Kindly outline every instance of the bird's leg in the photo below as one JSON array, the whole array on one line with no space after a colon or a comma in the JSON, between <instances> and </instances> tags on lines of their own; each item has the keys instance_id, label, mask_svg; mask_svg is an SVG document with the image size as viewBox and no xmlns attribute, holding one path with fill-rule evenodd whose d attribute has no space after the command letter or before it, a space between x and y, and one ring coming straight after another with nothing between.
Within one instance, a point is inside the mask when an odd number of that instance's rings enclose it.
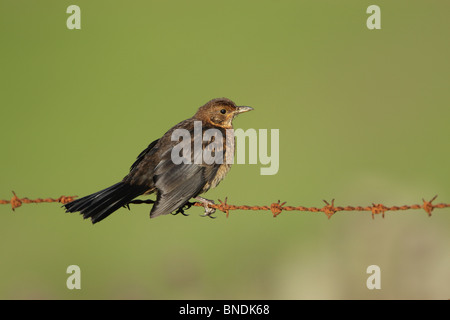
<instances>
[{"instance_id":1,"label":"bird's leg","mask_svg":"<svg viewBox=\"0 0 450 320\"><path fill-rule=\"evenodd\" d=\"M199 201L203 204L205 211L206 212L202 215L200 216L205 217L207 216L211 218L216 218L211 215L217 210L214 208L209 207L209 205L213 205L215 204L213 200L209 200L199 196L198 195L195 199Z\"/></svg>"}]
</instances>

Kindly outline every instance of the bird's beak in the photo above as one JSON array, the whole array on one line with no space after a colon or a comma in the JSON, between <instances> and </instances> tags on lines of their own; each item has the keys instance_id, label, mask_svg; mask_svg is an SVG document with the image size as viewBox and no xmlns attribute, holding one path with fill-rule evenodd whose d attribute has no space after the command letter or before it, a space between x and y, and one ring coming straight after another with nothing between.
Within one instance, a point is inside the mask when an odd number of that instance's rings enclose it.
<instances>
[{"instance_id":1,"label":"bird's beak","mask_svg":"<svg viewBox=\"0 0 450 320\"><path fill-rule=\"evenodd\" d=\"M237 108L235 112L238 114L254 110L252 107L246 106L237 106Z\"/></svg>"}]
</instances>

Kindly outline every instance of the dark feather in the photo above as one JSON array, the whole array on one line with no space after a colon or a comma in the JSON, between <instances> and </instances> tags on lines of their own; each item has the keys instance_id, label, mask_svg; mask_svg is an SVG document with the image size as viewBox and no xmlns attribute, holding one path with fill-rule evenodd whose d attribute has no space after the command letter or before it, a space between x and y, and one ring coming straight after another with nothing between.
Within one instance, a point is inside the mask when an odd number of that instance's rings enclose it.
<instances>
[{"instance_id":1,"label":"dark feather","mask_svg":"<svg viewBox=\"0 0 450 320\"><path fill-rule=\"evenodd\" d=\"M136 160L132 165L130 168L130 172L131 171L138 166L141 161L148 155L150 155L156 151L156 150L152 148L156 145L159 140L158 138L157 140L156 140L149 144L149 146L139 154Z\"/></svg>"},{"instance_id":2,"label":"dark feather","mask_svg":"<svg viewBox=\"0 0 450 320\"><path fill-rule=\"evenodd\" d=\"M155 185L158 191L157 196L157 200L150 213L150 217L153 218L162 215L168 214L176 210L185 204L190 199L197 196L199 194L206 182L204 175L204 166L193 164L184 164L176 165L171 161L166 161L163 165L159 167L159 174L155 175Z\"/></svg>"},{"instance_id":3,"label":"dark feather","mask_svg":"<svg viewBox=\"0 0 450 320\"><path fill-rule=\"evenodd\" d=\"M90 218L93 223L99 222L121 207L130 202L131 200L145 192L147 188L143 186L134 185L130 185L120 181L119 183L95 193L73 201L64 205L66 212L75 212L79 211L85 219Z\"/></svg>"}]
</instances>

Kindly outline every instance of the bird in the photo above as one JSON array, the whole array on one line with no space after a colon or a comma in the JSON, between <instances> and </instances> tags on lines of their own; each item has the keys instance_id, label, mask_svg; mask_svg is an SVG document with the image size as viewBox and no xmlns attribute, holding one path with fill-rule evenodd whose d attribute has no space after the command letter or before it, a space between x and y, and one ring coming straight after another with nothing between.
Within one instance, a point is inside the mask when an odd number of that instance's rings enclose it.
<instances>
[{"instance_id":1,"label":"bird","mask_svg":"<svg viewBox=\"0 0 450 320\"><path fill-rule=\"evenodd\" d=\"M225 177L230 170L232 161L225 161L233 158L235 148L232 121L239 114L253 110L250 106L238 106L231 100L227 98L215 98L200 107L192 117L180 122L174 126L158 139L150 143L147 148L142 151L131 166L128 174L119 182L107 188L68 203L63 206L67 212L80 212L85 219L90 218L93 224L98 223L122 207L126 206L137 197L144 195L156 194L156 199L150 212L150 219L175 212L183 212L183 208L190 205L189 200L193 198L201 202L205 210L204 216L213 217L214 209L209 206L215 202L199 196L212 188L215 188ZM204 139L208 130L214 133L209 135ZM222 159L223 161L210 161L213 159Z\"/></svg>"}]
</instances>

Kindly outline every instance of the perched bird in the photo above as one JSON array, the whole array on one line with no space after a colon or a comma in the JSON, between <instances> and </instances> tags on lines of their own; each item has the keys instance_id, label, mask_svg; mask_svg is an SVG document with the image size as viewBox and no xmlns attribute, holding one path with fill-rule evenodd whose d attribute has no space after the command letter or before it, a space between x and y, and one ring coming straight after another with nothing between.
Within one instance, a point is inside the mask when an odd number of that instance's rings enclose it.
<instances>
[{"instance_id":1,"label":"perched bird","mask_svg":"<svg viewBox=\"0 0 450 320\"><path fill-rule=\"evenodd\" d=\"M144 150L140 153L123 180L107 188L64 205L66 212L80 212L85 219L90 218L93 223L99 222L140 195L156 193L156 199L150 213L151 218L171 213L184 207L191 198L195 198L204 204L205 210L205 216L210 216L215 210L207 206L214 202L203 198L199 195L218 185L228 172L231 166L230 161L225 161L234 155L234 138L232 128L232 121L239 114L254 109L247 106L238 106L232 101L226 98L218 98L210 101L198 109L194 116L177 124L169 130L160 138L154 141ZM180 132L188 135L190 139L182 145ZM209 130L213 132L206 140L203 134ZM212 157L224 160L210 162ZM205 153L210 159L202 157ZM200 127L201 131L196 130Z\"/></svg>"}]
</instances>

